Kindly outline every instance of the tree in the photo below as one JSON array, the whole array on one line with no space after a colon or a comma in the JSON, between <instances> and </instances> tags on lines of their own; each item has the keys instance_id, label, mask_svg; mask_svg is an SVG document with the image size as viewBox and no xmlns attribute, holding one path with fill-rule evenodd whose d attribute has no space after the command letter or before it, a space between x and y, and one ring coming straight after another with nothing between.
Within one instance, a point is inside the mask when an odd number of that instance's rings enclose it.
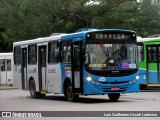
<instances>
[{"instance_id":1,"label":"tree","mask_svg":"<svg viewBox=\"0 0 160 120\"><path fill-rule=\"evenodd\" d=\"M137 25L137 31L139 31L140 35L145 37L151 35L160 33L159 26L160 28L160 22L159 24L160 18L160 13L159 15L160 8L159 10L159 5L155 4L153 4L151 0L145 0L140 4L139 9L139 17Z\"/></svg>"},{"instance_id":2,"label":"tree","mask_svg":"<svg viewBox=\"0 0 160 120\"><path fill-rule=\"evenodd\" d=\"M122 15L125 16L121 13L124 13L124 9L125 9L123 5L125 4L122 4L126 2L126 0L113 0L115 1L109 0L102 0L102 1L95 11L97 11L95 16L92 21L92 27L99 28L110 28L108 29L115 28L123 28L119 26L121 25L121 21L123 21Z\"/></svg>"},{"instance_id":3,"label":"tree","mask_svg":"<svg viewBox=\"0 0 160 120\"><path fill-rule=\"evenodd\" d=\"M159 10L159 5L155 4L153 4L151 0L145 0L142 2L138 3L135 1L132 0L128 1L119 1L119 3L114 3L114 2L107 7L106 7L105 3L101 3L102 9L100 7L98 13L93 19L92 22L92 27L99 28L110 28L108 29L115 28L128 29L135 30L140 36L145 37L150 36L148 35L156 34L160 33L159 26L160 28L160 22L159 24L160 18L160 13L159 15L160 8ZM105 0L108 6L108 4L109 0Z\"/></svg>"},{"instance_id":4,"label":"tree","mask_svg":"<svg viewBox=\"0 0 160 120\"><path fill-rule=\"evenodd\" d=\"M159 26L160 28L160 17L159 10L160 12L160 7L158 3L154 4L151 0L144 0L138 3L136 0L95 0L91 4L90 0L47 0L0 0L0 35L1 51L11 51L13 42L23 40L31 39L41 37L49 36L53 33L61 32L68 33L74 32L81 28L99 28L110 29L114 28L119 29L129 29L134 30L143 37L147 37L149 35L160 33Z\"/></svg>"}]
</instances>

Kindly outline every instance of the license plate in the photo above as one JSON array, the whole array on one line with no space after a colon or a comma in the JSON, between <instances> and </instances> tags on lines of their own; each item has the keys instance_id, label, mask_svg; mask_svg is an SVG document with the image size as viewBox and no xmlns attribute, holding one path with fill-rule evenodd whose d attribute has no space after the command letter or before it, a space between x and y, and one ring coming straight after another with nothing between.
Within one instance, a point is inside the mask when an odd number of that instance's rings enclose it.
<instances>
[{"instance_id":1,"label":"license plate","mask_svg":"<svg viewBox=\"0 0 160 120\"><path fill-rule=\"evenodd\" d=\"M120 87L118 86L114 87L111 88L112 91L116 91L120 90Z\"/></svg>"}]
</instances>

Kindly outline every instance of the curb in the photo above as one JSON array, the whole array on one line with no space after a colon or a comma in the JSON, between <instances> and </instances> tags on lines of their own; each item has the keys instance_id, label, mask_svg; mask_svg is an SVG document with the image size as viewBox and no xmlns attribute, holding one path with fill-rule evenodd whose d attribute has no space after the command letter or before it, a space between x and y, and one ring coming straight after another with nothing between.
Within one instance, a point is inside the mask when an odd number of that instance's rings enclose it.
<instances>
[{"instance_id":1,"label":"curb","mask_svg":"<svg viewBox=\"0 0 160 120\"><path fill-rule=\"evenodd\" d=\"M13 86L13 84L0 84L0 86Z\"/></svg>"},{"instance_id":2,"label":"curb","mask_svg":"<svg viewBox=\"0 0 160 120\"><path fill-rule=\"evenodd\" d=\"M0 90L5 90L14 89L18 89L18 88L11 86L0 86Z\"/></svg>"}]
</instances>

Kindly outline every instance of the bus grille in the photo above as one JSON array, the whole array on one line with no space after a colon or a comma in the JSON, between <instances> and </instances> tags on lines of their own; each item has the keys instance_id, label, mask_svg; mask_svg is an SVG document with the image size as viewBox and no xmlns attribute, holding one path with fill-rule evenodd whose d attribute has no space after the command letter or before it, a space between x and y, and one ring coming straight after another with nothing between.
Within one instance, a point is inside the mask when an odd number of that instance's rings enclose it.
<instances>
[{"instance_id":1,"label":"bus grille","mask_svg":"<svg viewBox=\"0 0 160 120\"><path fill-rule=\"evenodd\" d=\"M119 81L116 81L112 82L101 82L99 83L106 84L124 84L129 82L130 81L125 81L117 82Z\"/></svg>"},{"instance_id":2,"label":"bus grille","mask_svg":"<svg viewBox=\"0 0 160 120\"><path fill-rule=\"evenodd\" d=\"M117 92L123 92L127 90L128 88L129 87L130 87L129 81L123 81L117 82L119 81L114 81L112 82L101 82L101 84L108 85L113 85L111 86L115 85L113 86L119 86L120 88L120 89L115 91L111 90L111 87L105 86L104 85L102 90L105 92L114 92L112 93Z\"/></svg>"}]
</instances>

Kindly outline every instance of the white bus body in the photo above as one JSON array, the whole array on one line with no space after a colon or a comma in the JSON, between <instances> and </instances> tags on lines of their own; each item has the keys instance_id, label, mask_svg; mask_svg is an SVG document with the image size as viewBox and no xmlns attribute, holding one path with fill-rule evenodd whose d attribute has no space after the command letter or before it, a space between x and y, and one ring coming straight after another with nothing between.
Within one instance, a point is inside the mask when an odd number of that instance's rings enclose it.
<instances>
[{"instance_id":1,"label":"white bus body","mask_svg":"<svg viewBox=\"0 0 160 120\"><path fill-rule=\"evenodd\" d=\"M41 38L30 40L18 42L15 42L13 45L14 54L17 54L14 52L16 52L15 48L18 47L20 48L21 53L19 53L21 57L23 57L22 61L22 65L14 62L13 73L14 73L13 77L15 81L14 84L15 87L22 89L29 89L29 83L32 79L35 81L36 91L37 92L41 91L46 92L62 93L61 92L61 70L60 63L54 64L49 64L48 61L48 44L55 41L59 41L60 39L60 34L59 36L55 36L43 38ZM28 53L30 48L28 47L36 45L37 56L36 61L37 61L36 64L29 63ZM41 63L43 64L44 62L44 65L41 65ZM16 59L15 57L14 60ZM41 85L40 83L41 81Z\"/></svg>"},{"instance_id":2,"label":"white bus body","mask_svg":"<svg viewBox=\"0 0 160 120\"><path fill-rule=\"evenodd\" d=\"M0 85L9 85L7 84L12 85L13 83L13 75L12 71L13 59L13 53L0 53L0 66L1 64L0 73Z\"/></svg>"}]
</instances>

